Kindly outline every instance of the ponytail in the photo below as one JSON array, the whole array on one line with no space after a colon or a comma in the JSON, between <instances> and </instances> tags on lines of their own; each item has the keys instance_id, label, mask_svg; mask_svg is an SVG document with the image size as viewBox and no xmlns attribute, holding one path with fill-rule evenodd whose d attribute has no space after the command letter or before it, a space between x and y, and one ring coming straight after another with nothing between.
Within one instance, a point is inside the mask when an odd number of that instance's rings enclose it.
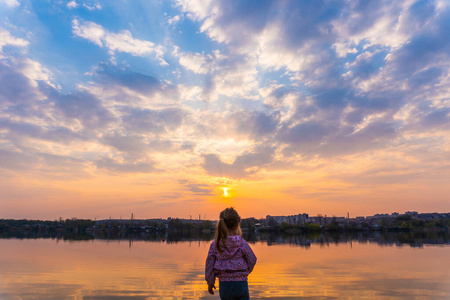
<instances>
[{"instance_id":1,"label":"ponytail","mask_svg":"<svg viewBox=\"0 0 450 300\"><path fill-rule=\"evenodd\" d=\"M241 220L239 214L232 207L226 209L220 213L220 219L217 226L215 237L215 242L217 251L221 254L223 253L222 246L226 247L225 242L227 239L229 230L234 228L238 228L239 235L243 235L239 225Z\"/></svg>"},{"instance_id":2,"label":"ponytail","mask_svg":"<svg viewBox=\"0 0 450 300\"><path fill-rule=\"evenodd\" d=\"M218 223L215 237L216 247L219 253L223 253L223 249L221 247L220 243L224 243L228 236L228 229L223 218L221 218Z\"/></svg>"}]
</instances>

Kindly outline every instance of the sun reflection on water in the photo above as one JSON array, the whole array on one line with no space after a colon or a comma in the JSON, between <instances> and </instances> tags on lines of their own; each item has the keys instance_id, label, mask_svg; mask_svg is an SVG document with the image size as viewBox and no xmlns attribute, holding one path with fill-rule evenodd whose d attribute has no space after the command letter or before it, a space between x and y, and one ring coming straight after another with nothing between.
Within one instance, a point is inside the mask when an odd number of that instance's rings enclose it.
<instances>
[{"instance_id":1,"label":"sun reflection on water","mask_svg":"<svg viewBox=\"0 0 450 300\"><path fill-rule=\"evenodd\" d=\"M218 299L218 290L215 296L208 296L204 279L204 264L210 241L164 242L135 241L130 249L128 241L108 241L70 242L47 239L35 240L0 240L1 255L0 260L0 299L26 299L31 291L34 299L121 299L167 298L172 299ZM313 245L309 247L294 247L290 245L269 245L263 241L250 244L258 258L258 263L249 278L249 283L252 299L280 297L300 297L366 299L389 297L413 298L440 297L450 296L450 260L443 259L448 256L449 247L425 247L419 250L410 248L382 247L368 243Z\"/></svg>"}]
</instances>

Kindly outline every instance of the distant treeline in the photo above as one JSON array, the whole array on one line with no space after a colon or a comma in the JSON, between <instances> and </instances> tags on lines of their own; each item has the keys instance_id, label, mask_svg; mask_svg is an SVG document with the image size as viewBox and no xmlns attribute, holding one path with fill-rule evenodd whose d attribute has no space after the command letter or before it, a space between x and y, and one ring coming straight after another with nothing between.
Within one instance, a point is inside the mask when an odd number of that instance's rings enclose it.
<instances>
[{"instance_id":1,"label":"distant treeline","mask_svg":"<svg viewBox=\"0 0 450 300\"><path fill-rule=\"evenodd\" d=\"M15 231L19 230L28 231L43 231L54 232L58 230L65 230L72 231L79 230L83 231L87 229L95 226L97 222L92 220L86 219L81 219L73 218L65 220L62 219L53 221L33 220L29 220L23 219L19 220L9 219L0 219L0 231Z\"/></svg>"},{"instance_id":2,"label":"distant treeline","mask_svg":"<svg viewBox=\"0 0 450 300\"><path fill-rule=\"evenodd\" d=\"M432 228L436 227L441 228L448 228L450 225L450 218L445 218L430 220L422 220L413 218L411 215L402 215L397 217L396 217L394 221L390 223L381 221L381 226L383 227L392 226L390 227L411 228Z\"/></svg>"},{"instance_id":3,"label":"distant treeline","mask_svg":"<svg viewBox=\"0 0 450 300\"><path fill-rule=\"evenodd\" d=\"M339 222L333 218L329 218L323 221L323 224L318 224L309 222L302 224L289 224L285 222L278 224L274 222L269 222L268 226L263 227L259 230L278 230L283 232L294 231L302 231L306 232L321 231L344 231L367 230L400 230L423 229L432 229L430 228L442 229L449 228L450 224L450 218L445 218L429 220L422 220L414 218L410 215L402 215L391 219L382 219L377 223L349 221Z\"/></svg>"},{"instance_id":4,"label":"distant treeline","mask_svg":"<svg viewBox=\"0 0 450 300\"><path fill-rule=\"evenodd\" d=\"M199 220L195 221L189 220L171 219L165 220L161 219L141 220L101 220L79 219L75 218L63 220L61 217L60 220L51 221L33 220L28 220L0 219L0 232L45 232L49 233L66 231L69 232L97 232L101 231L118 232L152 232L156 231L161 232L163 231L192 232L212 231L216 228L212 221L206 220Z\"/></svg>"},{"instance_id":5,"label":"distant treeline","mask_svg":"<svg viewBox=\"0 0 450 300\"><path fill-rule=\"evenodd\" d=\"M167 231L172 232L186 233L207 232L214 232L215 228L215 222L208 220L190 220L174 218L162 219L137 220L133 219L129 220L118 220L114 219L104 220L76 219L78 218L66 219L54 220L56 221L0 219L0 233L31 232L47 233L64 232L75 233L98 232L132 232L136 233L163 232ZM376 223L350 221L338 221L334 218L325 218L321 224L308 222L301 224L289 224L285 222L278 223L271 219L261 219L259 220L254 218L242 219L241 226L244 231L265 231L298 232L341 231L376 230L404 230L433 228L440 229L449 228L450 222L450 217L430 220L424 220L415 218L410 215L401 215L391 219L382 219Z\"/></svg>"}]
</instances>

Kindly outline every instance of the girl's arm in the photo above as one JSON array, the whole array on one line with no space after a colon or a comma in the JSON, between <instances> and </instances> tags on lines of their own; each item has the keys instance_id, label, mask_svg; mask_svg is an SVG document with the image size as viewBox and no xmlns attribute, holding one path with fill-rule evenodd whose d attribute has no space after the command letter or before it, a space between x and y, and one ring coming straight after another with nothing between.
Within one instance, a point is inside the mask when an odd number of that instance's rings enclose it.
<instances>
[{"instance_id":1,"label":"girl's arm","mask_svg":"<svg viewBox=\"0 0 450 300\"><path fill-rule=\"evenodd\" d=\"M254 253L249 245L246 241L244 241L242 249L244 255L244 259L246 260L249 272L250 273L251 273L256 263L257 259Z\"/></svg>"},{"instance_id":2,"label":"girl's arm","mask_svg":"<svg viewBox=\"0 0 450 300\"><path fill-rule=\"evenodd\" d=\"M205 268L205 278L209 286L210 285L214 285L215 281L214 266L216 258L214 253L215 251L215 247L214 242L212 242L210 247L206 261Z\"/></svg>"}]
</instances>

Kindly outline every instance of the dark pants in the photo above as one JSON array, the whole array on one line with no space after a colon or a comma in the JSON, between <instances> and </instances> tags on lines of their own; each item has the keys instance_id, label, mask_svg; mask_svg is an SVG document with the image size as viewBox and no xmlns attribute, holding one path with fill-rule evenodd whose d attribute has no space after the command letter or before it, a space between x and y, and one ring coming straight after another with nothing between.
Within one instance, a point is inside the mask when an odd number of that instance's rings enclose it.
<instances>
[{"instance_id":1,"label":"dark pants","mask_svg":"<svg viewBox=\"0 0 450 300\"><path fill-rule=\"evenodd\" d=\"M220 281L219 284L219 292L221 300L250 300L249 295L248 282L246 281Z\"/></svg>"}]
</instances>

